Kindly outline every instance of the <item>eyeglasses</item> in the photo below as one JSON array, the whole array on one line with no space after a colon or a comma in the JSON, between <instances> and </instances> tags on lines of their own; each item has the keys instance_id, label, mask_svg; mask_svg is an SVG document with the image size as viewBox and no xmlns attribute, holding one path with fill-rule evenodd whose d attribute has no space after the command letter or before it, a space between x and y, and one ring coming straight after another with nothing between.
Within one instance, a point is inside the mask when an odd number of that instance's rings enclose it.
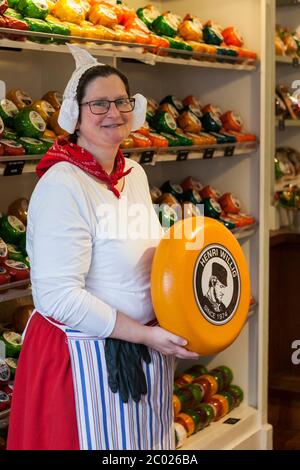
<instances>
[{"instance_id":1,"label":"eyeglasses","mask_svg":"<svg viewBox=\"0 0 300 470\"><path fill-rule=\"evenodd\" d=\"M135 98L121 98L114 100L97 100L81 103L80 106L89 105L90 110L92 114L98 115L105 114L109 111L112 102L114 103L118 110L122 113L127 113L133 111L135 104Z\"/></svg>"}]
</instances>

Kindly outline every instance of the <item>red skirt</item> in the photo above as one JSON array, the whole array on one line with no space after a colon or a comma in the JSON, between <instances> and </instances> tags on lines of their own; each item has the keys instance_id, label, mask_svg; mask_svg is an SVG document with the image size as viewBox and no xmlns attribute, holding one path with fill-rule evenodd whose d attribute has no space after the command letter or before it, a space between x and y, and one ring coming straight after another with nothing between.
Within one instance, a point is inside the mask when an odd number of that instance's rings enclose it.
<instances>
[{"instance_id":1,"label":"red skirt","mask_svg":"<svg viewBox=\"0 0 300 470\"><path fill-rule=\"evenodd\" d=\"M44 319L40 314L36 313L31 320L28 327L19 360L14 386L12 405L9 424L8 445L8 450L79 450L74 393L70 357L65 333Z\"/></svg>"}]
</instances>

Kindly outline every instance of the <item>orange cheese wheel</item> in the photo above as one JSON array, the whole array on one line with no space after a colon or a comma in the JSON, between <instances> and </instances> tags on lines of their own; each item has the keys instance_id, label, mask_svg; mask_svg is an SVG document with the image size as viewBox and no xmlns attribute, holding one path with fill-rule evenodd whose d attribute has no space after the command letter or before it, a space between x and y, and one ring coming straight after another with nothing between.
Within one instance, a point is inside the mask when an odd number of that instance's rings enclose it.
<instances>
[{"instance_id":1,"label":"orange cheese wheel","mask_svg":"<svg viewBox=\"0 0 300 470\"><path fill-rule=\"evenodd\" d=\"M235 237L220 223L213 219L204 217L192 217L178 222L171 227L160 242L156 250L152 266L151 281L151 290L154 309L160 325L164 328L188 340L187 348L201 355L210 355L218 353L228 347L238 336L247 318L250 299L250 280L246 260L241 247Z\"/></svg>"}]
</instances>

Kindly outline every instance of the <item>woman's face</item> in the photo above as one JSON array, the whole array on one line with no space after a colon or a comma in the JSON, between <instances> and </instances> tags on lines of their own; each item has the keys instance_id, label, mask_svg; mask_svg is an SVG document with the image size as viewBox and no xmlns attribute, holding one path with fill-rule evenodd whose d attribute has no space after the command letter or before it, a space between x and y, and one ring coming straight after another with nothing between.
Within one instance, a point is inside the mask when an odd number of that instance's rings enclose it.
<instances>
[{"instance_id":1,"label":"woman's face","mask_svg":"<svg viewBox=\"0 0 300 470\"><path fill-rule=\"evenodd\" d=\"M132 112L124 113L120 112L116 107L115 103L111 103L109 111L105 114L100 115L96 115L91 112L88 105L81 106L81 118L76 129L79 129L80 137L88 142L89 145L110 147L109 146L119 145L130 133L132 121ZM128 97L125 86L121 79L116 75L111 75L107 77L98 77L89 83L84 96L82 102L86 102L103 99L112 100Z\"/></svg>"}]
</instances>

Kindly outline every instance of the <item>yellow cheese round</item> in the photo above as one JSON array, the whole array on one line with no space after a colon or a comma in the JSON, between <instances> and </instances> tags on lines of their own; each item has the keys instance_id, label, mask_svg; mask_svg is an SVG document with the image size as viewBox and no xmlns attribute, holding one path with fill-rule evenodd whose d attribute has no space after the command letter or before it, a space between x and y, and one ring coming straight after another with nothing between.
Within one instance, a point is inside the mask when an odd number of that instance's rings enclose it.
<instances>
[{"instance_id":1,"label":"yellow cheese round","mask_svg":"<svg viewBox=\"0 0 300 470\"><path fill-rule=\"evenodd\" d=\"M160 325L164 328L188 340L187 348L202 355L210 355L218 353L228 347L238 336L247 318L250 302L250 280L246 260L242 250L236 238L220 223L213 219L199 216L182 220L173 225L168 231L157 247L152 265L151 282L152 299L155 312Z\"/></svg>"}]
</instances>

